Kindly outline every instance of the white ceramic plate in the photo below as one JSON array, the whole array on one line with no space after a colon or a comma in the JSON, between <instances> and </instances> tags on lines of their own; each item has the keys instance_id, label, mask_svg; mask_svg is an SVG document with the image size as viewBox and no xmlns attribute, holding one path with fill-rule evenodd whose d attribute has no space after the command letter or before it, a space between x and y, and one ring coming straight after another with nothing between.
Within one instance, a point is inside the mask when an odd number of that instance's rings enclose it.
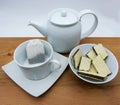
<instances>
[{"instance_id":1,"label":"white ceramic plate","mask_svg":"<svg viewBox=\"0 0 120 105\"><path fill-rule=\"evenodd\" d=\"M54 51L54 55L53 58L59 61L60 61L61 65L61 68L58 70L53 71L51 74L44 79L36 81L30 80L25 77L24 76L19 68L14 61L12 61L9 63L3 66L2 67L3 71L19 86L24 90L31 95L35 97L37 97L41 95L47 91L56 81L62 74L65 70L68 64L68 58L59 54L55 52Z\"/></svg>"},{"instance_id":2,"label":"white ceramic plate","mask_svg":"<svg viewBox=\"0 0 120 105\"><path fill-rule=\"evenodd\" d=\"M85 78L77 74L77 69L74 68L72 64L71 59L74 54L77 50L77 49L81 49L81 50L84 56L88 51L90 51L95 44L81 44L83 45L79 45L73 49L70 53L69 58L69 64L71 69L76 76L81 79L87 82L95 84L103 84L109 82L114 79L118 72L118 67L119 69L118 64L118 62L116 58L112 52L106 48L106 50L108 54L108 59L107 57L106 62L108 66L112 73L112 74L107 77L108 78L103 81L97 81L87 78Z\"/></svg>"}]
</instances>

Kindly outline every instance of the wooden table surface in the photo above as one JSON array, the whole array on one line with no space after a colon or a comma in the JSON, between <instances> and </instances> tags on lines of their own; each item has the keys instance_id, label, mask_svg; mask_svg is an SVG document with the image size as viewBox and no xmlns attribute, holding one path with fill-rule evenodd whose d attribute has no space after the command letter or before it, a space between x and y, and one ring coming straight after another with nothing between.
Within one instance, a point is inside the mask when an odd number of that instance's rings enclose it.
<instances>
[{"instance_id":1,"label":"wooden table surface","mask_svg":"<svg viewBox=\"0 0 120 105\"><path fill-rule=\"evenodd\" d=\"M63 74L57 81L47 92L40 96L36 98L30 95L24 91L18 86L3 72L1 68L0 69L0 105L120 105L120 75L119 71L118 74L115 79L110 82L106 84L100 85L95 85L87 83L81 80L74 75L70 69L70 67L68 66ZM13 60L13 53L16 47L21 43L29 39L34 39L32 38L0 38L0 66L2 66ZM111 37L113 38L97 38L93 37L95 38L89 38L83 39L80 43L80 44L87 43L103 43L103 45L112 51L115 55L118 60L119 64L120 64L120 40L119 36L118 38ZM64 54L63 55L67 56L70 54ZM45 38L42 39L46 40Z\"/></svg>"}]
</instances>

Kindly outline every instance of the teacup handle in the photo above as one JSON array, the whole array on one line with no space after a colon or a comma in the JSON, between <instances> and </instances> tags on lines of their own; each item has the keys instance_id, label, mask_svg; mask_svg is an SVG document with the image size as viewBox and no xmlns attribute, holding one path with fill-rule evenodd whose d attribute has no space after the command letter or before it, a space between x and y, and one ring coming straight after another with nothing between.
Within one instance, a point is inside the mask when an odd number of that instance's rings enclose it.
<instances>
[{"instance_id":1,"label":"teacup handle","mask_svg":"<svg viewBox=\"0 0 120 105\"><path fill-rule=\"evenodd\" d=\"M53 59L53 60L50 61L50 66L52 64L56 64L57 67L55 68L51 66L51 72L52 72L61 68L61 65L59 61Z\"/></svg>"},{"instance_id":2,"label":"teacup handle","mask_svg":"<svg viewBox=\"0 0 120 105\"><path fill-rule=\"evenodd\" d=\"M93 12L90 10L85 9L87 10L82 10L80 13L80 21L82 21L82 18L86 15L90 14L94 16L94 22L92 26L91 25L90 29L83 33L81 33L81 39L83 39L90 35L92 33L93 33L96 28L98 24L98 19L94 12Z\"/></svg>"}]
</instances>

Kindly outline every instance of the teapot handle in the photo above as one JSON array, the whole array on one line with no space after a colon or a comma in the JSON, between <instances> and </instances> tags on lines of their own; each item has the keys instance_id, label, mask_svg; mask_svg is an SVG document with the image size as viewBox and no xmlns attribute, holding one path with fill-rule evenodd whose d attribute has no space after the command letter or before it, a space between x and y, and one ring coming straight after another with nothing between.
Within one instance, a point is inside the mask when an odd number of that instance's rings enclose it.
<instances>
[{"instance_id":1,"label":"teapot handle","mask_svg":"<svg viewBox=\"0 0 120 105\"><path fill-rule=\"evenodd\" d=\"M82 18L86 15L90 14L94 16L94 22L92 26L91 25L90 29L83 33L81 33L81 39L83 39L90 35L92 33L93 33L96 28L98 24L98 19L94 12L93 12L90 10L85 9L87 10L82 10L80 13L80 21L82 21Z\"/></svg>"}]
</instances>

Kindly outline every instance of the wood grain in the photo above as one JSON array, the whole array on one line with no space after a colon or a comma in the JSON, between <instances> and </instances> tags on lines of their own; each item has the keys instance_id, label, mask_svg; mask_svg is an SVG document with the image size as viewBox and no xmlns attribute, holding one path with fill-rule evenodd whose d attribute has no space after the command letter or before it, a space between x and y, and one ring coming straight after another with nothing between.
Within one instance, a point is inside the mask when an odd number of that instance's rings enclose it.
<instances>
[{"instance_id":1,"label":"wood grain","mask_svg":"<svg viewBox=\"0 0 120 105\"><path fill-rule=\"evenodd\" d=\"M28 94L19 87L3 72L1 68L0 69L0 105L120 105L120 74L119 72L115 79L108 83L103 85L95 85L87 83L79 79L74 75L70 69L69 65L66 70L56 83L44 94L41 96L37 98L33 97L32 96ZM16 47L21 43L29 39L34 39L32 38L0 38L0 66L4 65L13 60L13 54ZM120 65L120 39L119 37L117 38L112 37L108 38L103 37L99 38L95 38L90 37L90 38L83 39L80 43L80 44L89 43L101 43L106 47L112 51L118 60L118 61ZM70 54L64 54L63 55L67 56ZM43 38L41 38L45 40L47 39Z\"/></svg>"}]
</instances>

